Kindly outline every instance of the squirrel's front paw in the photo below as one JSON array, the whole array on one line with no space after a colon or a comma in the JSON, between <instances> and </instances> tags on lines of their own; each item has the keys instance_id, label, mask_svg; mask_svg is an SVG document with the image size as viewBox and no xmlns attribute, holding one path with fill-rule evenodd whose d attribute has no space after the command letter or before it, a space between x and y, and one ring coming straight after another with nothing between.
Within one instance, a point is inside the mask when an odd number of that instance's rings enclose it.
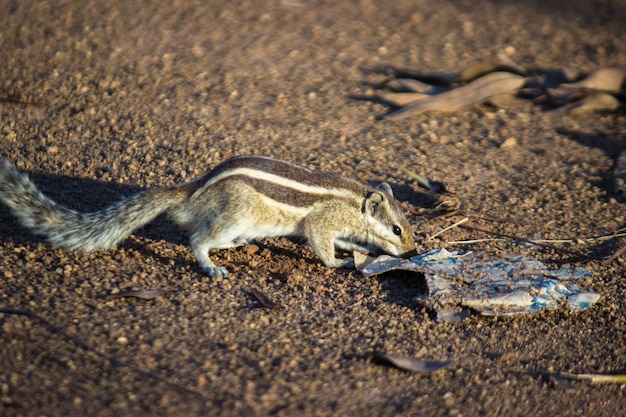
<instances>
[{"instance_id":1,"label":"squirrel's front paw","mask_svg":"<svg viewBox=\"0 0 626 417\"><path fill-rule=\"evenodd\" d=\"M203 271L208 274L209 278L225 277L228 275L228 271L225 267L215 266L208 266L203 268Z\"/></svg>"},{"instance_id":2,"label":"squirrel's front paw","mask_svg":"<svg viewBox=\"0 0 626 417\"><path fill-rule=\"evenodd\" d=\"M324 263L329 267L339 268L346 269L354 269L355 267L354 258L350 257L346 257L348 258L340 259L336 259L336 258L331 261Z\"/></svg>"},{"instance_id":3,"label":"squirrel's front paw","mask_svg":"<svg viewBox=\"0 0 626 417\"><path fill-rule=\"evenodd\" d=\"M354 258L350 257L346 257L348 258L343 259L339 267L339 268L350 269L354 269L355 267L355 265Z\"/></svg>"}]
</instances>

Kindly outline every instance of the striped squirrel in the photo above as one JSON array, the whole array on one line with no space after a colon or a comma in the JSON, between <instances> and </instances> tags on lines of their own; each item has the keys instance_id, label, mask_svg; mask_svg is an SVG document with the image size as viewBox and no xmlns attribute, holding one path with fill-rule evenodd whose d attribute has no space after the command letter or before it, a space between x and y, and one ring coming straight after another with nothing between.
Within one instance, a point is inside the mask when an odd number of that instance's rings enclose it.
<instances>
[{"instance_id":1,"label":"striped squirrel","mask_svg":"<svg viewBox=\"0 0 626 417\"><path fill-rule=\"evenodd\" d=\"M238 156L225 161L203 176L187 183L143 191L106 208L92 213L81 213L58 204L41 193L27 175L21 173L6 159L0 160L0 198L25 227L57 247L86 252L113 248L139 228L166 211L175 223L190 232L190 245L204 272L213 277L228 275L226 268L216 265L209 257L209 251L245 245L251 240L280 236L304 237L327 267L354 268L353 258L337 259L335 249L407 256L416 250L413 233L387 182L375 187L354 178L315 171L273 158L253 156Z\"/></svg>"}]
</instances>

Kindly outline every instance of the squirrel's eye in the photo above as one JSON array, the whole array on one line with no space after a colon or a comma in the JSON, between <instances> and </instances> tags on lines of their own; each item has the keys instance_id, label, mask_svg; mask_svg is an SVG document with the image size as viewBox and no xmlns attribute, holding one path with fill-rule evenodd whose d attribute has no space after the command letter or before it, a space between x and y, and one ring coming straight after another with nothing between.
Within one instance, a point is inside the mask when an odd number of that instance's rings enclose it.
<instances>
[{"instance_id":1,"label":"squirrel's eye","mask_svg":"<svg viewBox=\"0 0 626 417\"><path fill-rule=\"evenodd\" d=\"M393 233L398 236L400 236L402 232L400 227L396 225L393 225L392 228Z\"/></svg>"}]
</instances>

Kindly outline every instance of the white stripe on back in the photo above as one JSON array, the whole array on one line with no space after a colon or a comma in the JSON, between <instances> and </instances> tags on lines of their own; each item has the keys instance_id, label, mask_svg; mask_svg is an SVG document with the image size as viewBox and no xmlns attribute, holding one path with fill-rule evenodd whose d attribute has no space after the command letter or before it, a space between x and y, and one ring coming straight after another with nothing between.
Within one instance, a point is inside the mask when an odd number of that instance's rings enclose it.
<instances>
[{"instance_id":1,"label":"white stripe on back","mask_svg":"<svg viewBox=\"0 0 626 417\"><path fill-rule=\"evenodd\" d=\"M345 197L347 191L357 197L361 197L355 191L345 188L330 188L303 184L303 183L280 176L251 168L235 168L224 172L210 179L204 186L205 187L231 176L241 175L279 185L305 193L319 195L330 195L340 197Z\"/></svg>"}]
</instances>

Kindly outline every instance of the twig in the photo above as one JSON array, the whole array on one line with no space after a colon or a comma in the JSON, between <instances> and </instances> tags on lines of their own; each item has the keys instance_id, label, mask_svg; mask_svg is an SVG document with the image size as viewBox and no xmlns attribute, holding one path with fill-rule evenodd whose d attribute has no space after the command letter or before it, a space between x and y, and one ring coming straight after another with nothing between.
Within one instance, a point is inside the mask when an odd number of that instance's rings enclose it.
<instances>
[{"instance_id":1,"label":"twig","mask_svg":"<svg viewBox=\"0 0 626 417\"><path fill-rule=\"evenodd\" d=\"M46 104L39 102L37 102L25 101L14 98L15 97L3 96L5 97L0 97L0 103L4 102L5 103L29 106L43 107Z\"/></svg>"},{"instance_id":2,"label":"twig","mask_svg":"<svg viewBox=\"0 0 626 417\"><path fill-rule=\"evenodd\" d=\"M471 244L488 242L501 241L505 241L505 239L499 238L486 238L482 239L465 240L459 241L449 241L445 242L446 244L451 245L460 245Z\"/></svg>"},{"instance_id":3,"label":"twig","mask_svg":"<svg viewBox=\"0 0 626 417\"><path fill-rule=\"evenodd\" d=\"M427 240L429 241L433 239L437 236L455 227L460 226L464 223L465 223L470 220L467 216L459 221L441 230L433 235L430 236Z\"/></svg>"},{"instance_id":4,"label":"twig","mask_svg":"<svg viewBox=\"0 0 626 417\"><path fill-rule=\"evenodd\" d=\"M611 255L604 259L605 262L610 263L612 262L620 256L625 252L626 252L626 245L624 246L623 246L617 250Z\"/></svg>"},{"instance_id":5,"label":"twig","mask_svg":"<svg viewBox=\"0 0 626 417\"><path fill-rule=\"evenodd\" d=\"M404 171L408 176L417 181L418 184L424 188L428 190L433 190L429 179L418 174L408 169L401 165L400 164L400 169Z\"/></svg>"},{"instance_id":6,"label":"twig","mask_svg":"<svg viewBox=\"0 0 626 417\"><path fill-rule=\"evenodd\" d=\"M497 236L501 238L507 238L550 249L560 252L592 260L602 260L609 263L613 261L626 251L626 246L619 249L611 255L607 257L601 258L591 256L575 251L550 245L549 243L581 243L600 242L622 237L626 237L626 228L617 229L614 234L589 238L575 239L531 239L487 230L472 226L455 223L455 224L426 239L429 240L453 227L457 226L469 230L481 232ZM466 222L469 218L475 218L493 222L523 225L529 224L526 222L507 218L503 219L495 218L472 213L467 213L456 210L433 218L436 219L458 215L463 215L467 216L460 223ZM476 240L458 241L447 242L450 244L467 244L484 242L489 241L502 241L505 239L474 239ZM424 214L411 207L407 208L415 214L420 215Z\"/></svg>"},{"instance_id":7,"label":"twig","mask_svg":"<svg viewBox=\"0 0 626 417\"><path fill-rule=\"evenodd\" d=\"M530 223L525 221L509 218L497 218L475 213L461 213L467 217L479 219L491 222L507 224L514 224L524 226L530 225Z\"/></svg>"},{"instance_id":8,"label":"twig","mask_svg":"<svg viewBox=\"0 0 626 417\"><path fill-rule=\"evenodd\" d=\"M617 238L626 236L626 233L614 233L616 234L594 237L588 238L566 239L533 239L533 241L543 243L566 243L577 244L586 243L601 242L611 240Z\"/></svg>"},{"instance_id":9,"label":"twig","mask_svg":"<svg viewBox=\"0 0 626 417\"><path fill-rule=\"evenodd\" d=\"M562 372L558 375L563 378L578 380L588 380L594 383L626 383L626 375L616 375L594 374L575 374Z\"/></svg>"},{"instance_id":10,"label":"twig","mask_svg":"<svg viewBox=\"0 0 626 417\"><path fill-rule=\"evenodd\" d=\"M204 399L205 398L203 393L168 380L161 376L153 372L144 370L126 361L119 359L116 357L99 351L90 345L78 338L69 334L59 327L53 324L43 317L27 309L17 309L9 307L0 307L0 313L18 315L24 316L34 320L42 324L52 332L59 334L63 338L70 341L84 350L94 353L95 355L112 363L124 366L137 373L155 379L181 391L196 395Z\"/></svg>"},{"instance_id":11,"label":"twig","mask_svg":"<svg viewBox=\"0 0 626 417\"><path fill-rule=\"evenodd\" d=\"M496 236L524 242L530 244L537 246L546 248L571 255L584 258L591 260L599 260L598 258L594 257L575 251L563 248L558 247L544 243L537 242L529 239L513 235L497 232L492 231L467 225L460 225L459 227L469 230L479 232L490 234Z\"/></svg>"}]
</instances>

